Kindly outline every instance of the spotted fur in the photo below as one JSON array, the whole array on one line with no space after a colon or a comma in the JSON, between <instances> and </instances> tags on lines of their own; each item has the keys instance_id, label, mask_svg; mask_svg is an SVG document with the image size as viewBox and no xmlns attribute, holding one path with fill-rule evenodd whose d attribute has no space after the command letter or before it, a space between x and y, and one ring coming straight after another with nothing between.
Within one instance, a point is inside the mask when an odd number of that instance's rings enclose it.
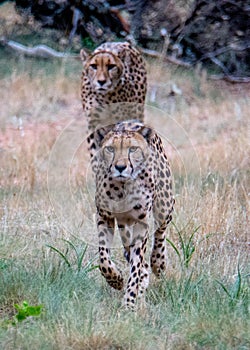
<instances>
[{"instance_id":1,"label":"spotted fur","mask_svg":"<svg viewBox=\"0 0 250 350\"><path fill-rule=\"evenodd\" d=\"M143 122L144 118L144 107L147 88L147 77L145 63L142 56L139 51L127 42L110 42L102 44L89 55L83 50L81 50L81 58L83 63L83 67L81 90L81 96L83 109L86 115L88 126L88 132L91 133L98 128L115 123L122 120L137 119ZM92 158L96 151L96 145L93 139L88 138L88 147Z\"/></svg>"},{"instance_id":2,"label":"spotted fur","mask_svg":"<svg viewBox=\"0 0 250 350\"><path fill-rule=\"evenodd\" d=\"M125 251L125 256L130 265L130 274L126 287L124 300L127 307L133 308L138 294L143 294L149 284L149 266L145 259L146 246L148 238L149 218L152 212L156 229L154 233L150 264L153 272L158 277L166 268L166 249L165 230L172 217L174 201L172 193L172 185L170 167L159 135L152 129L137 121L123 122L97 130L93 136L100 149L97 157L96 190L97 224L99 236L100 271L110 285L119 290L123 289L124 281L122 273L113 262L110 255L116 221Z\"/></svg>"}]
</instances>

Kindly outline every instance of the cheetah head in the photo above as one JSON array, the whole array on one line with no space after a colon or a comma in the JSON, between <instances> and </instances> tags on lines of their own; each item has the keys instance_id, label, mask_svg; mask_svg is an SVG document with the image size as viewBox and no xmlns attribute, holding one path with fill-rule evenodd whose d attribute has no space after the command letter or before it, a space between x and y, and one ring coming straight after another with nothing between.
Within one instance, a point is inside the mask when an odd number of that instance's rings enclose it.
<instances>
[{"instance_id":1,"label":"cheetah head","mask_svg":"<svg viewBox=\"0 0 250 350\"><path fill-rule=\"evenodd\" d=\"M153 133L152 129L138 122L131 127L129 122L120 122L110 129L110 127L102 128L95 132L96 136L95 137L99 143L100 148L99 157L99 161L104 165L105 171L108 175L110 177L117 181L123 182L136 179L138 175L146 166L146 162L151 151L149 145L149 141Z\"/></svg>"},{"instance_id":2,"label":"cheetah head","mask_svg":"<svg viewBox=\"0 0 250 350\"><path fill-rule=\"evenodd\" d=\"M105 94L110 91L113 91L121 80L122 74L123 76L124 66L121 60L115 55L110 52L101 51L88 57L84 50L81 50L80 54L85 69L91 85L92 89L99 93Z\"/></svg>"}]
</instances>

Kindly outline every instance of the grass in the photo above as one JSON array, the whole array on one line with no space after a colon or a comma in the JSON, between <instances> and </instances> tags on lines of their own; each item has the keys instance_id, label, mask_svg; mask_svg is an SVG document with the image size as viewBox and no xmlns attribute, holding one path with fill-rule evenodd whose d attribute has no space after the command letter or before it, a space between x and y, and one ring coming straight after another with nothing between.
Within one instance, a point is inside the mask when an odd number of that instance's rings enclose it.
<instances>
[{"instance_id":1,"label":"grass","mask_svg":"<svg viewBox=\"0 0 250 350\"><path fill-rule=\"evenodd\" d=\"M45 61L17 58L3 52L1 59L0 161L0 346L4 349L166 349L246 349L250 348L249 327L249 240L248 236L249 194L249 87L245 85L229 85L208 80L206 74L148 62L149 85L147 119L163 136L174 177L176 203L173 222L168 229L168 267L166 275L160 280L151 278L145 305L140 305L136 313L126 312L121 307L122 293L109 288L95 267L97 263L97 237L94 224L93 183L88 168L85 139L86 123L82 116L79 85L81 66L80 62ZM22 306L25 300L29 306L43 306L39 316L28 315L22 322L12 323L18 312L14 305ZM118 265L126 272L127 268L123 258L119 239L112 253ZM182 95L169 96L172 82L182 89Z\"/></svg>"},{"instance_id":2,"label":"grass","mask_svg":"<svg viewBox=\"0 0 250 350\"><path fill-rule=\"evenodd\" d=\"M2 321L0 332L2 347L8 349L18 348L47 349L85 348L90 349L123 349L127 348L150 349L180 349L184 348L247 349L249 345L247 322L249 315L246 295L239 298L236 304L232 306L230 300L213 278L203 272L195 277L195 273L185 272L178 278L174 276L164 279L156 284L150 286L147 296L147 307L135 313L127 313L120 309L120 295L109 290L100 280L98 274L90 275L83 273L77 274L66 268L58 265L53 259L45 259L43 269L35 271L20 264L10 266L5 269L3 281L1 285L1 304L8 312L4 319L9 319L13 313L13 304L25 297L32 303L43 303L44 311L39 318L26 320L15 326L6 326L6 322Z\"/></svg>"}]
</instances>

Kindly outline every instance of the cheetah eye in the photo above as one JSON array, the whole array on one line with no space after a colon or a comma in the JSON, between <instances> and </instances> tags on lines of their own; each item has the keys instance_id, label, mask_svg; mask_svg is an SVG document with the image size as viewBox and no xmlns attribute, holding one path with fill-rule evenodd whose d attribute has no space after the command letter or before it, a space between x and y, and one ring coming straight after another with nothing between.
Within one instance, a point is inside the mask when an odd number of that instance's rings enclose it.
<instances>
[{"instance_id":1,"label":"cheetah eye","mask_svg":"<svg viewBox=\"0 0 250 350\"><path fill-rule=\"evenodd\" d=\"M117 66L114 64L108 64L107 67L108 70L111 70Z\"/></svg>"},{"instance_id":2,"label":"cheetah eye","mask_svg":"<svg viewBox=\"0 0 250 350\"><path fill-rule=\"evenodd\" d=\"M108 146L104 148L106 149L106 150L111 153L114 153L114 147L110 146Z\"/></svg>"},{"instance_id":3,"label":"cheetah eye","mask_svg":"<svg viewBox=\"0 0 250 350\"><path fill-rule=\"evenodd\" d=\"M129 152L132 153L136 152L137 151L139 147L133 146L129 148Z\"/></svg>"},{"instance_id":4,"label":"cheetah eye","mask_svg":"<svg viewBox=\"0 0 250 350\"><path fill-rule=\"evenodd\" d=\"M97 69L97 64L90 64L90 67L95 70Z\"/></svg>"}]
</instances>

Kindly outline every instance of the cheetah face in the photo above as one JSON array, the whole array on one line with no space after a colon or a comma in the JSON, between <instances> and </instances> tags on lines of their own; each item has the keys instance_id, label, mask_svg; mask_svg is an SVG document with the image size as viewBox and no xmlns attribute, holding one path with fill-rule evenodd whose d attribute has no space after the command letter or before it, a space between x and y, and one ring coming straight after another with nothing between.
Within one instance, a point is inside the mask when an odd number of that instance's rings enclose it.
<instances>
[{"instance_id":1,"label":"cheetah face","mask_svg":"<svg viewBox=\"0 0 250 350\"><path fill-rule=\"evenodd\" d=\"M92 87L96 92L106 94L108 90L111 91L116 87L119 82L124 70L123 64L121 60L116 56L111 53L104 52L100 52L90 57L86 63L85 68Z\"/></svg>"},{"instance_id":2,"label":"cheetah face","mask_svg":"<svg viewBox=\"0 0 250 350\"><path fill-rule=\"evenodd\" d=\"M114 180L123 182L131 179L135 179L138 175L145 167L145 163L147 158L149 154L149 148L146 140L141 134L137 133L128 133L126 134L113 134L108 138L108 134L104 141L102 145L101 152L101 157L104 162L109 176L113 178Z\"/></svg>"}]
</instances>

